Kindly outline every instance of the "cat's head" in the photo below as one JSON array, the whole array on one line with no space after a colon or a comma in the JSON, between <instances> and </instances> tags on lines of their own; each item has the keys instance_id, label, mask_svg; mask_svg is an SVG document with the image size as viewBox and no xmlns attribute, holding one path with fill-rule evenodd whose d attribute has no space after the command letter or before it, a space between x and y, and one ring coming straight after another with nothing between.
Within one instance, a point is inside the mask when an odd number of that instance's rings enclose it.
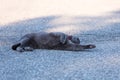
<instances>
[{"instance_id":1,"label":"cat's head","mask_svg":"<svg viewBox=\"0 0 120 80\"><path fill-rule=\"evenodd\" d=\"M76 44L80 44L80 39L78 37L74 36L68 36L68 39L72 41L71 42Z\"/></svg>"}]
</instances>

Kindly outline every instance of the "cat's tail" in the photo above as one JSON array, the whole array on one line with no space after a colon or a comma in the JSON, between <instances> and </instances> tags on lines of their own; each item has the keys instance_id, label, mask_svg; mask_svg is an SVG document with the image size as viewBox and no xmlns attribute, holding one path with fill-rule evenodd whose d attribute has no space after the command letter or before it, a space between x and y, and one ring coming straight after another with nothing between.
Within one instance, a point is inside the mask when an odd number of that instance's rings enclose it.
<instances>
[{"instance_id":1,"label":"cat's tail","mask_svg":"<svg viewBox=\"0 0 120 80\"><path fill-rule=\"evenodd\" d=\"M18 47L22 44L21 43L17 43L13 45L12 44L12 49L14 50L18 49L16 48Z\"/></svg>"}]
</instances>

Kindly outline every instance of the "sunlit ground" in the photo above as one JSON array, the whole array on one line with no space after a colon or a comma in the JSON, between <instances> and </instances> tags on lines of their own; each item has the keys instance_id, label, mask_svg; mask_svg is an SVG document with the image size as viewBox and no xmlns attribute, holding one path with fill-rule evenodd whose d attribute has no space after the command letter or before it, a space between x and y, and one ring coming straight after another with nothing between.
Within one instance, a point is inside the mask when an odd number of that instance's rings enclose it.
<instances>
[{"instance_id":1,"label":"sunlit ground","mask_svg":"<svg viewBox=\"0 0 120 80\"><path fill-rule=\"evenodd\" d=\"M56 15L73 16L98 16L103 15L108 12L112 11L116 11L116 10L120 9L120 0L0 0L0 25L6 24L16 21L23 20L31 18L46 16Z\"/></svg>"}]
</instances>

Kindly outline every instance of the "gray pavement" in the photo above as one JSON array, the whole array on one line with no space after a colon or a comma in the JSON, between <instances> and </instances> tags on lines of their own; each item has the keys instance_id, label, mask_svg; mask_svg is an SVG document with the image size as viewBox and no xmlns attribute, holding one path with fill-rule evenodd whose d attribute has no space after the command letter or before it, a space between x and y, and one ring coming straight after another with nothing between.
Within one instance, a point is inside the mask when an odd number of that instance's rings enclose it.
<instances>
[{"instance_id":1,"label":"gray pavement","mask_svg":"<svg viewBox=\"0 0 120 80\"><path fill-rule=\"evenodd\" d=\"M117 11L109 12L109 15L99 16L89 16L71 16L73 17L67 16L51 16L41 17L19 21L4 25L0 25L0 80L120 80L120 12L119 10ZM41 31L62 31L66 33L78 36L81 40L81 44L95 44L97 47L94 49L76 52L72 51L47 50L35 50L32 52L25 52L21 53L11 50L11 45L21 38L20 37L27 33L34 32L38 32Z\"/></svg>"}]
</instances>

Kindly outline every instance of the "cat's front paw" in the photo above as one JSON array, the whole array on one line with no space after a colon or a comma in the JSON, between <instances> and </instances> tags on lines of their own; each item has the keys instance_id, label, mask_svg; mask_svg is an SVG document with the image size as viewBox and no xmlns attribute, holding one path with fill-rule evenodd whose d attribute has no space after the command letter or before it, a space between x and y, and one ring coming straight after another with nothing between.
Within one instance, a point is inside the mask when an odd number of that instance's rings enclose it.
<instances>
[{"instance_id":1,"label":"cat's front paw","mask_svg":"<svg viewBox=\"0 0 120 80\"><path fill-rule=\"evenodd\" d=\"M24 52L25 51L24 48L20 47L19 46L16 50L19 52Z\"/></svg>"},{"instance_id":2,"label":"cat's front paw","mask_svg":"<svg viewBox=\"0 0 120 80\"><path fill-rule=\"evenodd\" d=\"M24 50L27 51L33 51L34 49L30 47L24 47Z\"/></svg>"},{"instance_id":3,"label":"cat's front paw","mask_svg":"<svg viewBox=\"0 0 120 80\"><path fill-rule=\"evenodd\" d=\"M89 49L96 48L96 46L92 44L88 44L90 45L87 45L88 50Z\"/></svg>"}]
</instances>

